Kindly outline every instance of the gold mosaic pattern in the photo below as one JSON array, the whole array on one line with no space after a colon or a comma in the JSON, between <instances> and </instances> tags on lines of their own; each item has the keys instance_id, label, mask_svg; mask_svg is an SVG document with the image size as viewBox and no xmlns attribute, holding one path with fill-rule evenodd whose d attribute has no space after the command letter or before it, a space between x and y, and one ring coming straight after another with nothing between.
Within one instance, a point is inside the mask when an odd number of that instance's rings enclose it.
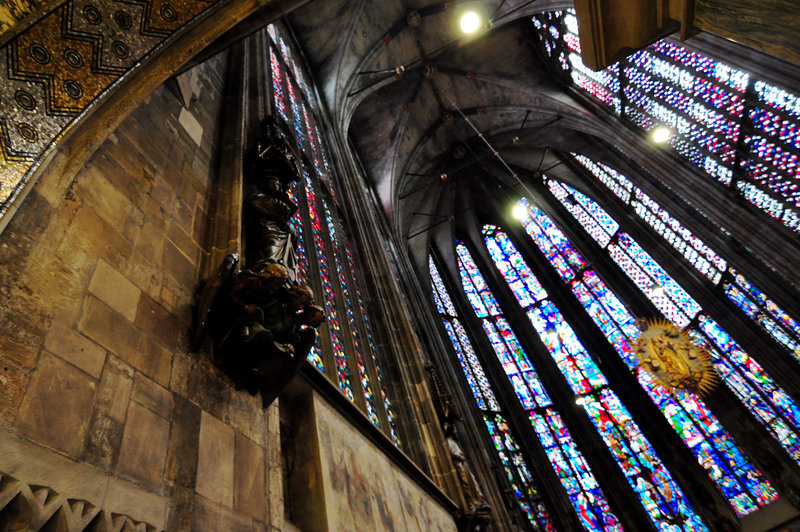
<instances>
[{"instance_id":1,"label":"gold mosaic pattern","mask_svg":"<svg viewBox=\"0 0 800 532\"><path fill-rule=\"evenodd\" d=\"M176 31L214 4L216 0L71 0L58 7L0 49L0 87L0 215L4 212L10 202L26 181L31 167L42 155L104 91L135 68L139 61Z\"/></svg>"}]
</instances>

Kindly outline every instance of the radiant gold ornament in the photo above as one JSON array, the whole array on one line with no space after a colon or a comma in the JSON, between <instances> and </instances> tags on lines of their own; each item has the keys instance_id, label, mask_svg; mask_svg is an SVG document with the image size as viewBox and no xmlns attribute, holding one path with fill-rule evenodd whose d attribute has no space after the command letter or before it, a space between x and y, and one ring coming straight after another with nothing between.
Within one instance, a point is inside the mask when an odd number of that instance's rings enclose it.
<instances>
[{"instance_id":1,"label":"radiant gold ornament","mask_svg":"<svg viewBox=\"0 0 800 532\"><path fill-rule=\"evenodd\" d=\"M639 360L639 366L649 372L661 384L671 389L683 389L702 394L709 392L718 383L718 377L711 364L710 357L706 351L694 344L689 336L666 320L640 320L639 324L642 331L635 345L635 351Z\"/></svg>"}]
</instances>

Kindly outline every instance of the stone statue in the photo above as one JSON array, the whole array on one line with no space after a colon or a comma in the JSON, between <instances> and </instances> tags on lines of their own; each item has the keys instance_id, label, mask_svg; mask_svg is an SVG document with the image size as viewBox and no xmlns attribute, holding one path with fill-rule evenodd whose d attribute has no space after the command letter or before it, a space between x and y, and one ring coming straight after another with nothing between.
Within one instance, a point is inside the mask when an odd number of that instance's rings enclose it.
<instances>
[{"instance_id":1,"label":"stone statue","mask_svg":"<svg viewBox=\"0 0 800 532\"><path fill-rule=\"evenodd\" d=\"M201 349L206 333L211 335L215 363L226 372L239 389L246 389L252 394L261 393L264 406L269 405L299 370L316 340L316 329L324 320L324 310L315 304L312 289L298 283L295 249L298 237L289 220L298 208L287 193L297 174L294 163L297 159L284 138L268 129L268 133L257 143L246 179L246 196L244 209L246 269L239 269L239 256L235 253L229 254L217 270L198 290L192 346L193 350Z\"/></svg>"},{"instance_id":2,"label":"stone statue","mask_svg":"<svg viewBox=\"0 0 800 532\"><path fill-rule=\"evenodd\" d=\"M244 209L245 243L245 258L247 264L255 265L267 262L284 265L292 283L297 281L297 261L295 252L298 236L290 224L290 220L298 208L289 195L290 186L297 178L296 169L291 158L278 146L261 141L257 144L255 157L246 179L246 193Z\"/></svg>"},{"instance_id":3,"label":"stone statue","mask_svg":"<svg viewBox=\"0 0 800 532\"><path fill-rule=\"evenodd\" d=\"M445 423L444 428L447 447L456 471L469 512L474 514L479 513L490 513L491 509L488 505L484 495L480 487L468 466L466 457L458 442L457 429L455 423Z\"/></svg>"},{"instance_id":4,"label":"stone statue","mask_svg":"<svg viewBox=\"0 0 800 532\"><path fill-rule=\"evenodd\" d=\"M445 436L445 442L457 476L464 499L465 505L458 517L459 530L473 532L484 530L492 523L492 510L470 468L468 460L459 443L456 422L462 419L454 399L445 386L437 369L432 363L428 363L426 367L434 405Z\"/></svg>"}]
</instances>

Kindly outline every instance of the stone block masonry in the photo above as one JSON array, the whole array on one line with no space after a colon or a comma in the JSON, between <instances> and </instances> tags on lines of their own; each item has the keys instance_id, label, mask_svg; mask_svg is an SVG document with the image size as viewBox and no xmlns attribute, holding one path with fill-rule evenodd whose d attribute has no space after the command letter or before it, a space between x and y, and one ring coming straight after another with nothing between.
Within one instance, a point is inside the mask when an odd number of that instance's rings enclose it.
<instances>
[{"instance_id":1,"label":"stone block masonry","mask_svg":"<svg viewBox=\"0 0 800 532\"><path fill-rule=\"evenodd\" d=\"M197 280L208 220L209 191L216 159L226 55L222 54L197 67L191 74L197 82L194 97L186 103L162 86L151 94L108 138L73 181L60 191L46 178L36 185L0 237L0 490L0 527L11 524L13 529L107 530L274 530L282 521L283 503L273 478L279 470L278 416L262 409L259 398L235 390L206 357L187 353L191 297Z\"/></svg>"}]
</instances>

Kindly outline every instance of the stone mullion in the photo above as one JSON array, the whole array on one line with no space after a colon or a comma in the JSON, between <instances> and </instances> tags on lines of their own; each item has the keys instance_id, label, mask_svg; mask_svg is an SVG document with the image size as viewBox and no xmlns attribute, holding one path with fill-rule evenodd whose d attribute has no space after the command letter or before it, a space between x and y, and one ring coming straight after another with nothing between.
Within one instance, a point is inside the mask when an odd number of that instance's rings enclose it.
<instances>
[{"instance_id":1,"label":"stone mullion","mask_svg":"<svg viewBox=\"0 0 800 532\"><path fill-rule=\"evenodd\" d=\"M593 322L568 285L561 279L518 222L509 220L507 225L511 228L508 233L526 263L534 270L548 293L550 299L559 309L591 356L595 360L614 391L628 410L662 461L694 505L696 512L708 523L720 529L735 523L737 518L717 487L710 479L707 471L700 466L695 457L670 425L600 329ZM543 207L581 252L587 258L573 236L568 234L567 225L558 221L571 216L554 197L552 207L558 214ZM609 287L616 293L616 286L609 283ZM595 269L592 263L585 269ZM598 273L603 279L615 279L606 277ZM583 272L575 277L580 280Z\"/></svg>"},{"instance_id":2,"label":"stone mullion","mask_svg":"<svg viewBox=\"0 0 800 532\"><path fill-rule=\"evenodd\" d=\"M546 453L539 440L519 399L486 334L478 331L484 331L481 319L477 317L461 286L457 266L452 269L439 270L446 288L459 315L479 362L492 386L501 408L501 412L508 422L510 430L533 477L539 492L558 530L582 530L581 523Z\"/></svg>"},{"instance_id":3,"label":"stone mullion","mask_svg":"<svg viewBox=\"0 0 800 532\"><path fill-rule=\"evenodd\" d=\"M634 530L654 530L653 525L602 438L589 418L575 402L575 395L554 360L534 329L532 324L505 281L497 270L480 235L474 235L473 257L487 284L497 300L506 319L515 333L520 344L528 355L544 387L562 418L577 446L590 466L610 506L619 519L624 528ZM634 506L630 501L638 501Z\"/></svg>"},{"instance_id":4,"label":"stone mullion","mask_svg":"<svg viewBox=\"0 0 800 532\"><path fill-rule=\"evenodd\" d=\"M322 233L323 244L326 251L329 277L333 291L340 328L340 335L349 377L349 381L355 404L366 414L366 403L360 379L355 352L355 348L346 313L346 304L340 283L337 268L337 260L342 261L341 250L337 248L334 253L334 246L338 243L333 241L329 231L325 210L326 204L330 210L332 201L329 195L325 193L318 177L312 177L311 181L317 201L317 207ZM335 381L338 387L338 373Z\"/></svg>"},{"instance_id":5,"label":"stone mullion","mask_svg":"<svg viewBox=\"0 0 800 532\"><path fill-rule=\"evenodd\" d=\"M222 262L228 253L236 252L243 257L243 213L244 191L243 187L244 155L246 149L245 124L247 113L247 94L245 80L246 67L244 49L245 43L238 43L231 48L226 80L223 106L225 119L220 136L221 145L220 150L221 158L209 211L212 222L209 227L207 248L210 254L204 259L200 277L204 279L208 278Z\"/></svg>"},{"instance_id":6,"label":"stone mullion","mask_svg":"<svg viewBox=\"0 0 800 532\"><path fill-rule=\"evenodd\" d=\"M739 190L737 184L743 181L750 181L747 176L743 167L743 162L747 160L749 151L744 138L749 134L753 133L753 122L750 117L750 113L753 109L757 99L754 88L754 82L751 77L748 81L743 100L744 100L742 113L739 119L739 133L737 139L735 150L735 156L732 171L732 179L730 185L730 195L737 196L742 200L747 201ZM770 191L766 191L771 197L773 193Z\"/></svg>"},{"instance_id":7,"label":"stone mullion","mask_svg":"<svg viewBox=\"0 0 800 532\"><path fill-rule=\"evenodd\" d=\"M391 437L388 413L383 399L384 385L378 374L377 367L378 362L374 346L370 338L366 323L368 315L365 308L361 306L362 290L356 290L363 285L358 284L358 276L355 270L347 269L346 274L348 274L350 285L353 291L351 297L359 304L353 306L360 335L363 341L364 363L367 369L372 388L375 405L381 426L381 430L389 437ZM351 249L353 256L354 268L357 261L355 252Z\"/></svg>"},{"instance_id":8,"label":"stone mullion","mask_svg":"<svg viewBox=\"0 0 800 532\"><path fill-rule=\"evenodd\" d=\"M398 424L399 436L404 439L404 449L451 496L459 491L458 482L447 454L443 433L436 417L422 361L424 357L398 286L398 277L390 265L388 253L361 253L366 268L365 273L372 280L366 287L365 298L372 303L367 310L373 321L373 330L379 350L379 363L383 361L382 370L391 376L388 383L396 399L392 406L402 413L403 423ZM363 169L349 154L340 151L341 163L351 170L339 172L343 190L347 192L342 199L345 210L355 223L351 224L356 249L386 250L387 242L378 233L378 228L382 228L386 234L392 234L384 219L378 218L375 200L367 197L363 180ZM348 144L337 137L344 147ZM405 265L397 262L398 268ZM338 143L333 149L340 148Z\"/></svg>"},{"instance_id":9,"label":"stone mullion","mask_svg":"<svg viewBox=\"0 0 800 532\"><path fill-rule=\"evenodd\" d=\"M248 91L252 96L249 100L249 106L248 113L250 118L246 126L247 135L249 139L257 137L262 121L269 115L270 104L267 100L271 100L271 85L264 83L269 81L269 74L264 71L269 69L269 61L268 44L264 41L268 40L264 30L247 39L247 81Z\"/></svg>"}]
</instances>

